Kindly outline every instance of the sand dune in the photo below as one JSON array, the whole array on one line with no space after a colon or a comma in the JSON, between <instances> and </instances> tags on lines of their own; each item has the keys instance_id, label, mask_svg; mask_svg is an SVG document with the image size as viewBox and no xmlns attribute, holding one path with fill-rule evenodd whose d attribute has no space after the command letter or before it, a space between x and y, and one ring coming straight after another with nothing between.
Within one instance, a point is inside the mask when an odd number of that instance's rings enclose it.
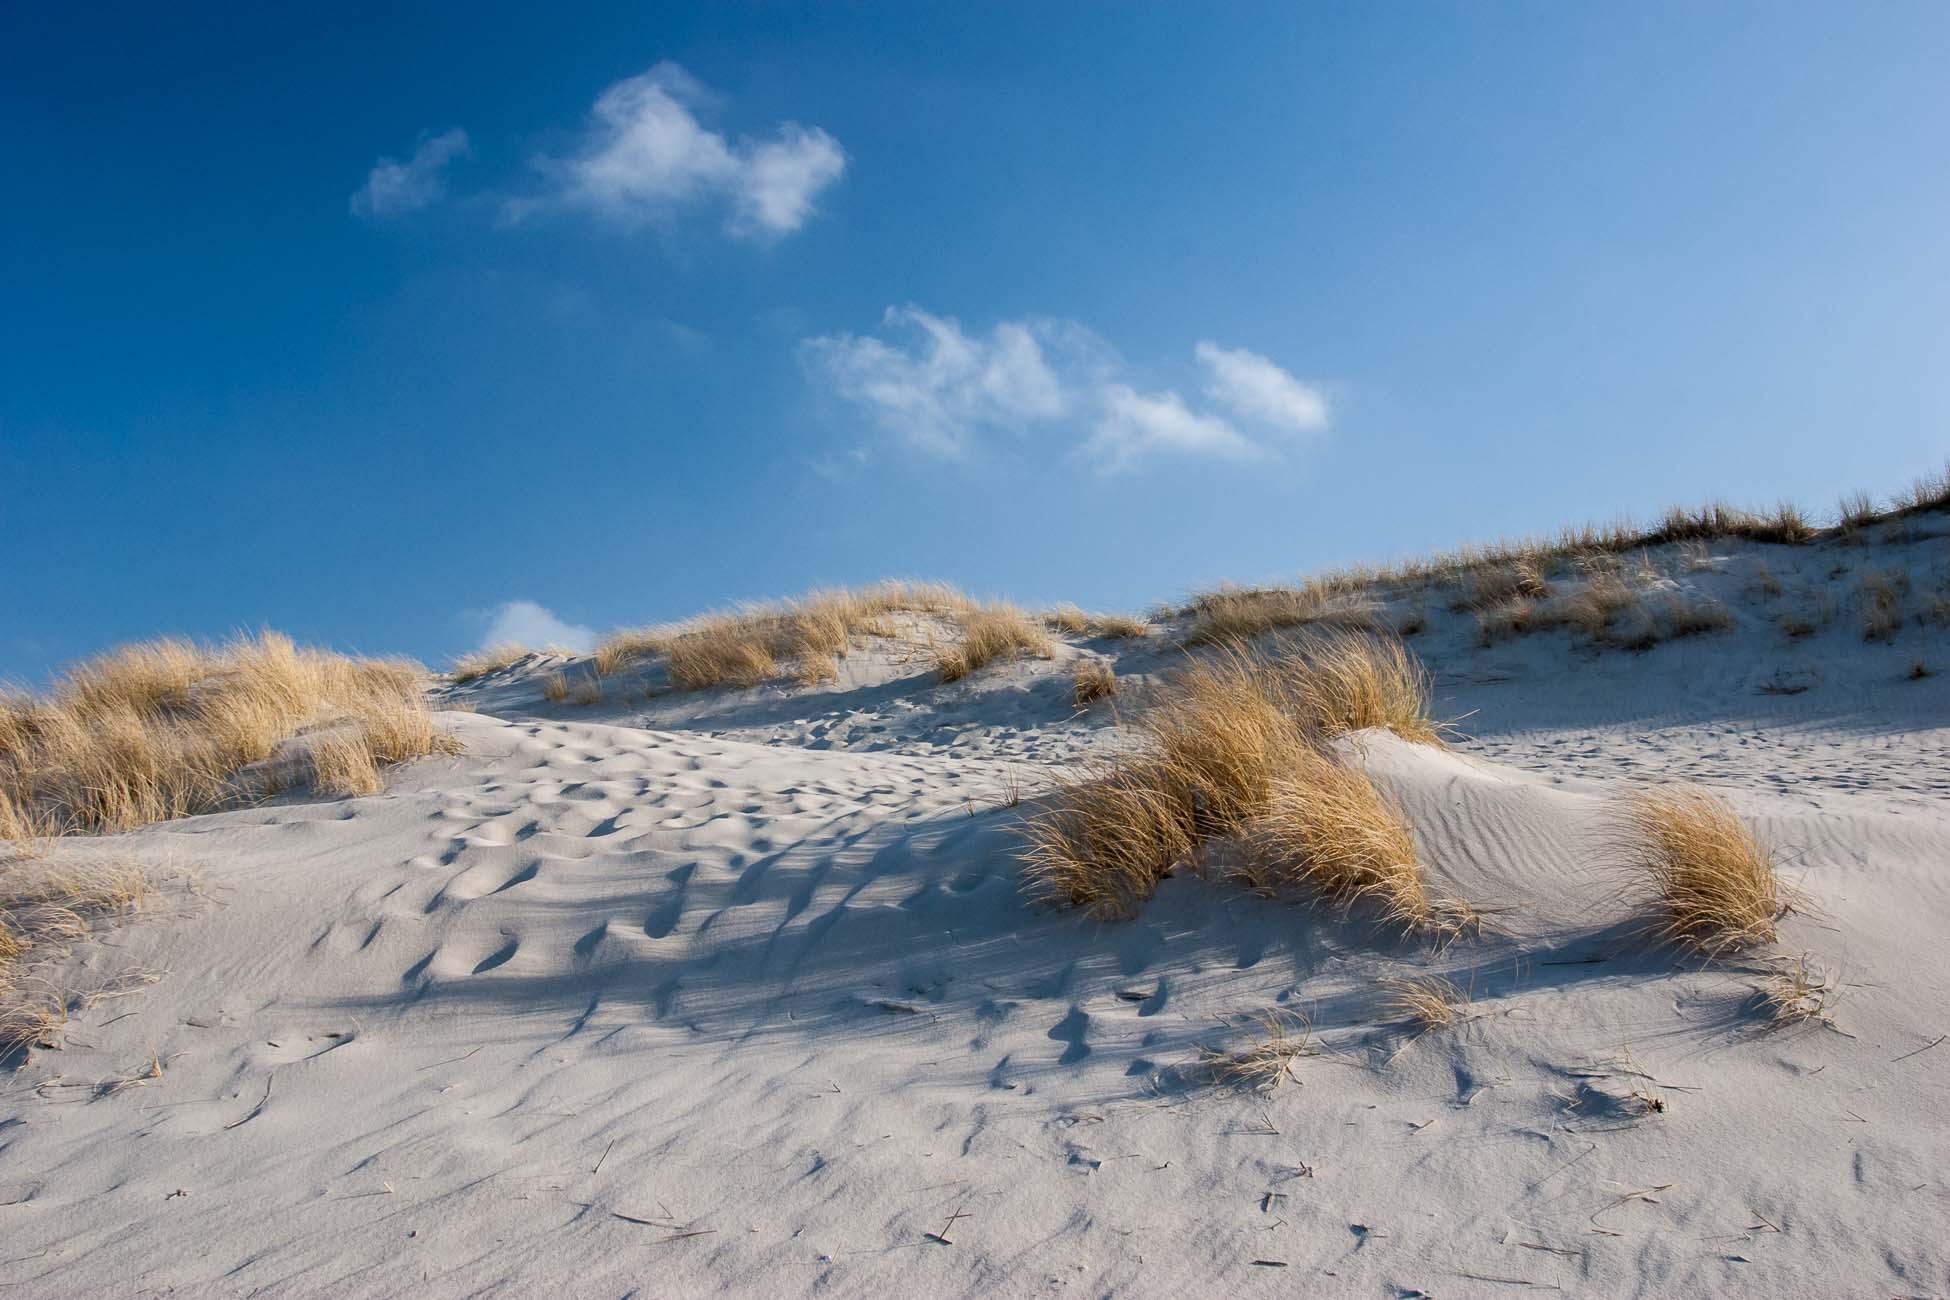
<instances>
[{"instance_id":1,"label":"sand dune","mask_svg":"<svg viewBox=\"0 0 1950 1300\"><path fill-rule=\"evenodd\" d=\"M1410 642L1437 676L1436 711L1464 733L1445 750L1366 730L1336 743L1401 802L1434 884L1486 912L1483 936L1443 945L1179 871L1131 922L1101 924L1031 906L1019 885L1019 819L1067 765L1129 743L1121 722L1182 656L1182 617L1137 640L1056 631L1049 658L1015 658L943 685L917 623L858 642L826 683L673 692L654 654L598 679L588 658L531 654L434 693L462 752L398 766L380 794L326 802L305 794L50 848L48 857L116 852L151 868L158 898L48 973L78 1000L59 1044L17 1053L0 1108L0 1285L19 1295L1207 1295L1936 1295L1950 1292L1950 1042L1950 810L1950 645L1922 602L1942 586L1950 549L1937 514L1893 541L1657 548L1641 585L1720 603L1727 626L1630 651L1596 645L1564 626L1493 640L1435 589L1376 587L1359 595L1379 623L1423 622ZM1641 941L1649 901L1608 840L1625 791L1674 778L1706 785L1779 851L1785 879L1805 895L1774 945L1710 963ZM1251 1047L1267 1014L1309 1038L1272 1089L1227 1087L1211 1056ZM1867 641L1850 595L1866 570L1905 574L1912 600L1894 637ZM1777 1026L1762 999L1803 953L1833 984L1822 1015ZM1468 995L1451 1025L1431 1029L1401 1018L1388 981L1440 976ZM1079 711L1070 670L1080 657L1114 664L1120 692ZM1781 611L1806 592L1832 593L1833 618L1796 638ZM545 697L556 675L602 698Z\"/></svg>"}]
</instances>

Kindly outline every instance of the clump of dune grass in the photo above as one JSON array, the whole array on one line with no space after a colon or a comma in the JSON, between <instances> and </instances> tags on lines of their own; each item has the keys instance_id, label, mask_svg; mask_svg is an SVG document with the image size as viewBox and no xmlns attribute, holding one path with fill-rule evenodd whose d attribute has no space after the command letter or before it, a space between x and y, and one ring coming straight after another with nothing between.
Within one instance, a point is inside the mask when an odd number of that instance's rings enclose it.
<instances>
[{"instance_id":1,"label":"clump of dune grass","mask_svg":"<svg viewBox=\"0 0 1950 1300\"><path fill-rule=\"evenodd\" d=\"M1459 1019L1471 1001L1468 993L1445 976L1384 980L1385 1009L1392 1017L1412 1024L1422 1033L1449 1027Z\"/></svg>"},{"instance_id":2,"label":"clump of dune grass","mask_svg":"<svg viewBox=\"0 0 1950 1300\"><path fill-rule=\"evenodd\" d=\"M43 695L10 697L0 705L0 792L7 822L41 835L96 834L242 804L316 777L322 754L328 784L358 764L342 756L361 748L376 767L458 747L451 736L435 726L423 695L423 669L405 660L359 659L298 647L284 636L266 632L211 649L173 640L126 646L70 667Z\"/></svg>"},{"instance_id":3,"label":"clump of dune grass","mask_svg":"<svg viewBox=\"0 0 1950 1300\"><path fill-rule=\"evenodd\" d=\"M1652 929L1657 939L1687 945L1709 957L1775 941L1777 920L1787 908L1791 896L1777 878L1772 850L1722 800L1706 791L1688 786L1640 792L1627 800L1622 809L1621 836L1628 860L1654 887L1662 916Z\"/></svg>"},{"instance_id":4,"label":"clump of dune grass","mask_svg":"<svg viewBox=\"0 0 1950 1300\"><path fill-rule=\"evenodd\" d=\"M502 643L460 656L454 660L451 672L454 682L465 683L507 668L534 653L529 647L514 643Z\"/></svg>"},{"instance_id":5,"label":"clump of dune grass","mask_svg":"<svg viewBox=\"0 0 1950 1300\"><path fill-rule=\"evenodd\" d=\"M1249 826L1240 875L1255 888L1268 893L1299 887L1346 912L1358 906L1372 907L1382 921L1410 930L1433 928L1438 913L1427 892L1412 833L1401 809L1363 770L1324 749L1304 747L1275 779L1269 800Z\"/></svg>"},{"instance_id":6,"label":"clump of dune grass","mask_svg":"<svg viewBox=\"0 0 1950 1300\"><path fill-rule=\"evenodd\" d=\"M1066 604L1053 607L1043 612L1039 617L1044 626L1050 630L1068 635L1082 635L1089 629L1089 617L1075 604Z\"/></svg>"},{"instance_id":7,"label":"clump of dune grass","mask_svg":"<svg viewBox=\"0 0 1950 1300\"><path fill-rule=\"evenodd\" d=\"M1900 630L1904 620L1904 606L1910 587L1908 575L1898 569L1886 572L1874 571L1865 572L1858 581L1858 600L1862 615L1863 640L1871 642L1891 642Z\"/></svg>"},{"instance_id":8,"label":"clump of dune grass","mask_svg":"<svg viewBox=\"0 0 1950 1300\"><path fill-rule=\"evenodd\" d=\"M1002 602L992 602L987 604L973 605L955 612L956 641L936 651L935 666L943 682L957 681L999 660L1027 655L1048 658L1054 651L1046 633L1020 609Z\"/></svg>"},{"instance_id":9,"label":"clump of dune grass","mask_svg":"<svg viewBox=\"0 0 1950 1300\"><path fill-rule=\"evenodd\" d=\"M1923 476L1904 489L1898 491L1892 498L1892 512L1899 517L1909 516L1924 512L1950 510L1950 467L1941 473Z\"/></svg>"},{"instance_id":10,"label":"clump of dune grass","mask_svg":"<svg viewBox=\"0 0 1950 1300\"><path fill-rule=\"evenodd\" d=\"M1925 679L1936 675L1924 660L1918 659L1912 662L1905 675L1907 680L1913 681Z\"/></svg>"},{"instance_id":11,"label":"clump of dune grass","mask_svg":"<svg viewBox=\"0 0 1950 1300\"><path fill-rule=\"evenodd\" d=\"M1186 608L1190 620L1183 635L1184 644L1192 647L1230 642L1248 642L1274 631L1320 626L1369 631L1379 626L1374 603L1344 583L1320 578L1302 585L1243 588L1227 586L1196 594Z\"/></svg>"},{"instance_id":12,"label":"clump of dune grass","mask_svg":"<svg viewBox=\"0 0 1950 1300\"><path fill-rule=\"evenodd\" d=\"M1854 532L1878 521L1882 516L1873 497L1863 491L1843 495L1838 504L1838 519L1840 528L1846 533Z\"/></svg>"},{"instance_id":13,"label":"clump of dune grass","mask_svg":"<svg viewBox=\"0 0 1950 1300\"><path fill-rule=\"evenodd\" d=\"M1772 570L1763 562L1754 566L1749 579L1749 586L1752 593L1760 598L1771 599L1780 597L1783 593L1782 584Z\"/></svg>"},{"instance_id":14,"label":"clump of dune grass","mask_svg":"<svg viewBox=\"0 0 1950 1300\"><path fill-rule=\"evenodd\" d=\"M1084 659L1077 662L1073 671L1073 696L1076 706L1080 709L1116 694L1118 683L1114 669L1108 661L1100 659Z\"/></svg>"},{"instance_id":15,"label":"clump of dune grass","mask_svg":"<svg viewBox=\"0 0 1950 1300\"><path fill-rule=\"evenodd\" d=\"M1029 893L1047 903L1076 908L1097 920L1128 919L1155 891L1159 882L1190 860L1198 845L1191 791L1158 757L1150 755L1093 766L1062 784L1047 806L1022 824L1024 881Z\"/></svg>"},{"instance_id":16,"label":"clump of dune grass","mask_svg":"<svg viewBox=\"0 0 1950 1300\"><path fill-rule=\"evenodd\" d=\"M1149 635L1149 625L1142 619L1129 614L1091 614L1087 630L1093 635L1110 640L1143 638Z\"/></svg>"},{"instance_id":17,"label":"clump of dune grass","mask_svg":"<svg viewBox=\"0 0 1950 1300\"><path fill-rule=\"evenodd\" d=\"M1784 634L1791 640L1800 640L1818 633L1833 623L1835 616L1835 602L1827 592L1817 588L1809 587L1803 590L1792 604L1780 616L1779 623Z\"/></svg>"},{"instance_id":18,"label":"clump of dune grass","mask_svg":"<svg viewBox=\"0 0 1950 1300\"><path fill-rule=\"evenodd\" d=\"M562 672L557 671L549 674L541 680L541 690L543 697L551 703L563 703L568 699L570 688L567 677Z\"/></svg>"},{"instance_id":19,"label":"clump of dune grass","mask_svg":"<svg viewBox=\"0 0 1950 1300\"><path fill-rule=\"evenodd\" d=\"M664 628L625 628L608 633L598 644L591 659L597 675L609 676L635 663L668 651L672 635Z\"/></svg>"},{"instance_id":20,"label":"clump of dune grass","mask_svg":"<svg viewBox=\"0 0 1950 1300\"><path fill-rule=\"evenodd\" d=\"M1300 1082L1292 1072L1292 1063L1301 1057L1315 1054L1310 1025L1304 1016L1268 1009L1253 1018L1261 1036L1234 1047L1202 1047L1193 1074L1209 1086L1259 1092L1273 1091L1290 1079Z\"/></svg>"},{"instance_id":21,"label":"clump of dune grass","mask_svg":"<svg viewBox=\"0 0 1950 1300\"><path fill-rule=\"evenodd\" d=\"M1456 612L1485 610L1519 601L1537 600L1550 593L1543 558L1533 554L1519 554L1502 561L1484 564L1473 571L1465 594L1451 605Z\"/></svg>"},{"instance_id":22,"label":"clump of dune grass","mask_svg":"<svg viewBox=\"0 0 1950 1300\"><path fill-rule=\"evenodd\" d=\"M1384 728L1411 742L1440 746L1447 727L1435 721L1430 712L1432 681L1426 668L1398 639L1341 632L1314 632L1283 644L1279 663L1303 723L1326 737L1367 728Z\"/></svg>"},{"instance_id":23,"label":"clump of dune grass","mask_svg":"<svg viewBox=\"0 0 1950 1300\"><path fill-rule=\"evenodd\" d=\"M808 652L800 658L794 673L795 680L802 686L813 686L830 681L837 681L839 674L839 661L835 654L825 651Z\"/></svg>"},{"instance_id":24,"label":"clump of dune grass","mask_svg":"<svg viewBox=\"0 0 1950 1300\"><path fill-rule=\"evenodd\" d=\"M1408 826L1397 808L1365 772L1333 751L1332 737L1362 727L1391 727L1414 738L1439 739L1426 711L1426 683L1419 666L1397 645L1345 634L1312 634L1278 657L1232 645L1191 661L1155 691L1137 720L1139 739L1135 751L1062 782L1025 826L1025 883L1044 900L1079 907L1104 920L1131 916L1165 876L1193 862L1203 841L1222 838L1237 847L1237 876L1266 893L1298 889L1346 908L1376 903L1384 919L1436 934L1455 934L1474 920L1465 906L1429 898Z\"/></svg>"},{"instance_id":25,"label":"clump of dune grass","mask_svg":"<svg viewBox=\"0 0 1950 1300\"><path fill-rule=\"evenodd\" d=\"M0 858L0 1054L42 1039L61 1018L66 1003L49 997L46 985L31 974L38 967L59 959L103 922L133 912L150 892L147 876L141 869L125 862L45 862Z\"/></svg>"},{"instance_id":26,"label":"clump of dune grass","mask_svg":"<svg viewBox=\"0 0 1950 1300\"><path fill-rule=\"evenodd\" d=\"M580 706L593 706L603 701L604 695L600 682L593 675L580 678L570 692L572 702Z\"/></svg>"},{"instance_id":27,"label":"clump of dune grass","mask_svg":"<svg viewBox=\"0 0 1950 1300\"><path fill-rule=\"evenodd\" d=\"M846 657L859 637L893 635L890 616L899 612L954 619L975 606L966 596L941 583L889 582L858 590L839 588L819 590L795 600L750 605L707 614L669 627L627 630L607 636L597 648L598 670L609 673L649 656L664 654L671 683L683 691L723 686L752 687L788 674L817 679L824 661Z\"/></svg>"},{"instance_id":28,"label":"clump of dune grass","mask_svg":"<svg viewBox=\"0 0 1950 1300\"><path fill-rule=\"evenodd\" d=\"M1758 1005L1772 1027L1782 1028L1813 1022L1833 1027L1834 1021L1831 1009L1837 992L1832 976L1804 952L1794 959L1782 961L1760 987L1757 997Z\"/></svg>"}]
</instances>

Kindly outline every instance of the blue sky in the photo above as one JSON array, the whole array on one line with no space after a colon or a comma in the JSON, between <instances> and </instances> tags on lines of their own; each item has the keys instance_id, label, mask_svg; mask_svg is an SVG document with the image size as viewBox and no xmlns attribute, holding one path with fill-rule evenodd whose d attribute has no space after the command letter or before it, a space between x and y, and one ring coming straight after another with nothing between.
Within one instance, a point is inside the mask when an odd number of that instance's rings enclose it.
<instances>
[{"instance_id":1,"label":"blue sky","mask_svg":"<svg viewBox=\"0 0 1950 1300\"><path fill-rule=\"evenodd\" d=\"M736 6L10 6L0 20L0 539L0 675L26 679L118 640L269 625L337 647L441 660L478 642L513 601L516 623L598 629L677 617L718 603L888 575L944 577L977 592L1135 608L1219 578L1249 580L1704 499L1832 501L1940 467L1950 446L1950 7L1730 4Z\"/></svg>"}]
</instances>

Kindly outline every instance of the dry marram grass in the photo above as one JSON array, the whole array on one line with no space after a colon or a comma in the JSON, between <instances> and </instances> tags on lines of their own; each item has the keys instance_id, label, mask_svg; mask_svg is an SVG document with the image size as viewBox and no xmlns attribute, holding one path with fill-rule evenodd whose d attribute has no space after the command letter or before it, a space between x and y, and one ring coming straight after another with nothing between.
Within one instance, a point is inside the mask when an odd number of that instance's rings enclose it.
<instances>
[{"instance_id":1,"label":"dry marram grass","mask_svg":"<svg viewBox=\"0 0 1950 1300\"><path fill-rule=\"evenodd\" d=\"M1813 1022L1832 1026L1834 1022L1831 1009L1836 996L1836 986L1828 973L1804 952L1792 960L1783 961L1775 972L1764 981L1758 993L1759 1004L1772 1026L1783 1027Z\"/></svg>"},{"instance_id":2,"label":"dry marram grass","mask_svg":"<svg viewBox=\"0 0 1950 1300\"><path fill-rule=\"evenodd\" d=\"M1887 571L1871 571L1864 573L1859 580L1858 597L1861 613L1864 640L1872 642L1891 642L1900 630L1904 620L1904 606L1910 587L1908 575L1898 570Z\"/></svg>"},{"instance_id":3,"label":"dry marram grass","mask_svg":"<svg viewBox=\"0 0 1950 1300\"><path fill-rule=\"evenodd\" d=\"M1118 688L1115 671L1108 661L1100 659L1084 659L1077 662L1073 672L1073 697L1077 708L1084 708L1097 701L1114 695Z\"/></svg>"},{"instance_id":4,"label":"dry marram grass","mask_svg":"<svg viewBox=\"0 0 1950 1300\"><path fill-rule=\"evenodd\" d=\"M1165 876L1193 859L1202 840L1216 836L1236 841L1246 860L1239 873L1263 891L1299 886L1347 907L1375 902L1383 915L1412 928L1452 929L1467 909L1428 898L1409 829L1394 804L1361 769L1337 756L1330 738L1358 727L1389 726L1412 738L1435 741L1437 730L1426 714L1427 682L1420 668L1397 644L1344 635L1307 637L1278 660L1233 646L1193 661L1169 679L1138 719L1141 739L1136 753L1085 770L1059 788L1024 826L1026 881L1033 892L1050 901L1077 906L1104 920L1131 916Z\"/></svg>"},{"instance_id":5,"label":"dry marram grass","mask_svg":"<svg viewBox=\"0 0 1950 1300\"><path fill-rule=\"evenodd\" d=\"M45 695L9 697L0 703L0 816L5 829L44 835L110 832L243 803L305 780L370 788L352 751L361 749L375 767L457 747L436 725L422 695L422 670L408 661L357 659L295 646L286 636L266 633L212 649L170 640L123 647L69 668Z\"/></svg>"},{"instance_id":6,"label":"dry marram grass","mask_svg":"<svg viewBox=\"0 0 1950 1300\"><path fill-rule=\"evenodd\" d=\"M937 651L934 664L943 682L952 682L961 679L1000 659L1029 655L1046 658L1054 652L1046 633L1019 608L1000 602L968 606L954 613L957 635L954 643Z\"/></svg>"},{"instance_id":7,"label":"dry marram grass","mask_svg":"<svg viewBox=\"0 0 1950 1300\"><path fill-rule=\"evenodd\" d=\"M1274 779L1270 800L1250 825L1241 877L1264 893L1298 887L1346 911L1370 904L1384 921L1407 930L1438 928L1438 909L1428 895L1411 830L1399 806L1363 770L1325 750L1308 747L1296 753L1289 768Z\"/></svg>"},{"instance_id":8,"label":"dry marram grass","mask_svg":"<svg viewBox=\"0 0 1950 1300\"><path fill-rule=\"evenodd\" d=\"M815 591L800 599L751 605L706 614L669 627L622 630L605 638L596 649L597 671L607 674L657 654L664 654L671 683L682 690L755 686L790 673L804 683L826 679L826 664L848 655L857 637L893 635L890 616L899 613L956 618L975 606L966 596L940 583L889 582L858 590L838 588Z\"/></svg>"},{"instance_id":9,"label":"dry marram grass","mask_svg":"<svg viewBox=\"0 0 1950 1300\"><path fill-rule=\"evenodd\" d=\"M1709 956L1775 941L1777 920L1791 900L1778 880L1771 851L1721 799L1699 788L1679 787L1637 793L1623 809L1624 842L1632 865L1649 877L1656 890L1663 916L1653 929L1657 938L1688 945Z\"/></svg>"},{"instance_id":10,"label":"dry marram grass","mask_svg":"<svg viewBox=\"0 0 1950 1300\"><path fill-rule=\"evenodd\" d=\"M1469 994L1450 979L1440 976L1392 979L1384 982L1386 1011L1396 1018L1413 1024L1422 1033L1449 1027L1459 1019L1470 1002Z\"/></svg>"},{"instance_id":11,"label":"dry marram grass","mask_svg":"<svg viewBox=\"0 0 1950 1300\"><path fill-rule=\"evenodd\" d=\"M134 910L148 893L147 877L138 867L122 862L35 862L0 859L0 1053L43 1039L65 1016L66 1002L48 984L31 973L38 966L62 956L74 944L89 936L98 921Z\"/></svg>"},{"instance_id":12,"label":"dry marram grass","mask_svg":"<svg viewBox=\"0 0 1950 1300\"><path fill-rule=\"evenodd\" d=\"M1290 1078L1299 1081L1292 1073L1292 1062L1301 1057L1314 1054L1310 1026L1304 1017L1269 1009L1254 1018L1262 1037L1233 1048L1202 1048L1195 1072L1211 1086L1257 1091L1273 1091Z\"/></svg>"},{"instance_id":13,"label":"dry marram grass","mask_svg":"<svg viewBox=\"0 0 1950 1300\"><path fill-rule=\"evenodd\" d=\"M1251 641L1272 631L1319 625L1367 631L1378 626L1376 611L1371 602L1353 590L1347 580L1318 579L1299 586L1274 586L1255 588L1224 587L1195 595L1185 611L1191 616L1183 640L1189 646Z\"/></svg>"},{"instance_id":14,"label":"dry marram grass","mask_svg":"<svg viewBox=\"0 0 1950 1300\"><path fill-rule=\"evenodd\" d=\"M513 643L503 643L460 656L452 664L452 677L458 683L468 682L507 668L534 653L529 647Z\"/></svg>"}]
</instances>

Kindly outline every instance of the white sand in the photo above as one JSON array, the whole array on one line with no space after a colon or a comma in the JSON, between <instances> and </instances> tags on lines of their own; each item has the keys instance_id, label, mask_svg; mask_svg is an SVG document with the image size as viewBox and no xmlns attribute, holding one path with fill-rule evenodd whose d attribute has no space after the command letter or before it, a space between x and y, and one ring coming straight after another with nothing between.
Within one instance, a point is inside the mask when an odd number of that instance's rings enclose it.
<instances>
[{"instance_id":1,"label":"white sand","mask_svg":"<svg viewBox=\"0 0 1950 1300\"><path fill-rule=\"evenodd\" d=\"M1002 792L1115 737L1109 705L1072 716L1066 662L1019 664L939 687L921 662L869 649L846 661L839 684L642 698L654 668L594 708L541 703L537 660L463 690L482 712L452 715L468 752L397 769L378 798L279 804L152 827L119 846L202 881L76 954L65 978L78 991L146 970L159 982L79 1014L64 1046L17 1066L0 1101L0 1295L877 1295L1878 1296L1950 1294L1950 1042L1950 922L1950 637L1912 622L1891 646L1864 644L1834 566L1906 568L1921 590L1941 583L1950 546L1939 536L1873 547L1725 548L1706 570L1666 555L1676 584L1724 595L1737 628L1636 654L1585 654L1562 632L1477 650L1467 618L1434 605L1416 642L1470 736L1447 753L1366 736L1365 760L1400 792L1441 888L1495 907L1507 932L1442 952L1214 883L1173 878L1133 923L1099 926L1022 903ZM1606 801L1636 784L1667 777L1707 783L1774 841L1815 907L1789 918L1775 953L1707 967L1638 952L1621 937L1634 915L1603 875ZM1198 1045L1241 1040L1224 1025L1272 1005L1307 1014L1322 1050L1267 1096L1218 1091L1191 1078ZM1768 1032L1751 1005L1770 956L1807 951L1843 980L1835 1026ZM1441 971L1474 990L1471 1020L1417 1039L1381 1011L1381 978ZM1784 581L1832 589L1843 608L1834 627L1790 645L1746 583L1760 555ZM1129 683L1176 657L1149 646L1072 640L1062 654L1111 654ZM1666 1104L1644 1118L1611 1101L1636 1089ZM1805 693L1759 694L1778 671ZM1944 675L1905 680L1917 657Z\"/></svg>"}]
</instances>

